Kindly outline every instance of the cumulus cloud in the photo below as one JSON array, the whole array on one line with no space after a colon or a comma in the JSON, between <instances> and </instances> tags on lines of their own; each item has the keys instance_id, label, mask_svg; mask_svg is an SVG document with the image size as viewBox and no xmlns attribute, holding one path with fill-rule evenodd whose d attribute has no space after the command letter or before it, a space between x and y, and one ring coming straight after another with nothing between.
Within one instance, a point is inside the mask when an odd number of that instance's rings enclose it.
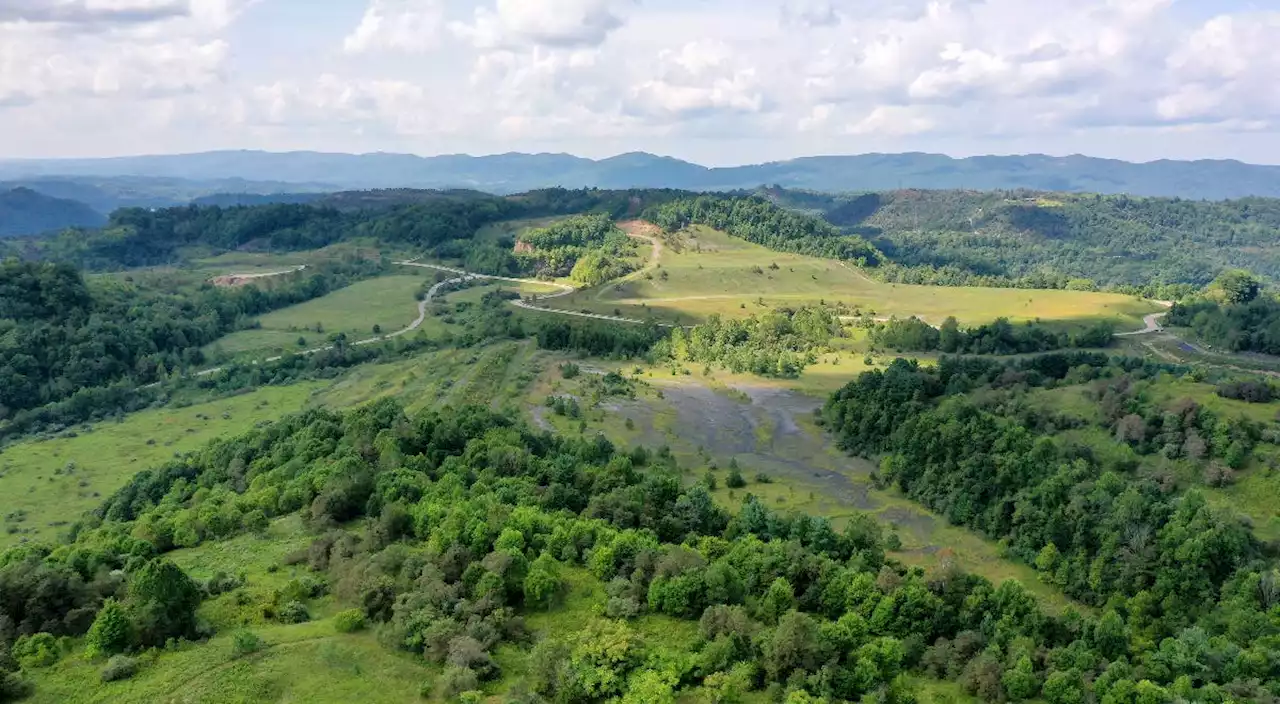
<instances>
[{"instance_id":1,"label":"cumulus cloud","mask_svg":"<svg viewBox=\"0 0 1280 704\"><path fill-rule=\"evenodd\" d=\"M383 50L422 53L436 46L444 23L444 10L439 0L374 0L365 12L358 26L344 39L344 50L348 53L356 54L378 50Z\"/></svg>"},{"instance_id":2,"label":"cumulus cloud","mask_svg":"<svg viewBox=\"0 0 1280 704\"><path fill-rule=\"evenodd\" d=\"M624 0L497 0L493 8L483 7L476 9L471 22L454 22L450 26L454 33L482 49L524 47L532 45L572 48L600 46L613 31L624 25L624 12L631 3Z\"/></svg>"},{"instance_id":3,"label":"cumulus cloud","mask_svg":"<svg viewBox=\"0 0 1280 704\"><path fill-rule=\"evenodd\" d=\"M632 88L628 103L629 109L637 114L686 116L715 111L754 113L762 111L766 103L755 69L746 63L724 42L706 40L687 43L678 49L661 52L659 59L661 66L656 77L641 81Z\"/></svg>"},{"instance_id":4,"label":"cumulus cloud","mask_svg":"<svg viewBox=\"0 0 1280 704\"><path fill-rule=\"evenodd\" d=\"M0 22L13 22L75 24L151 22L172 17L189 15L191 11L191 0L4 0L0 5Z\"/></svg>"},{"instance_id":5,"label":"cumulus cloud","mask_svg":"<svg viewBox=\"0 0 1280 704\"><path fill-rule=\"evenodd\" d=\"M591 151L599 139L628 149L667 146L752 142L812 152L875 141L912 146L959 139L987 145L1016 136L1028 145L1096 134L1157 135L1191 129L1222 134L1280 126L1280 94L1271 87L1280 68L1280 12L1212 12L1214 5L1160 0L764 0L756 4L729 0L369 0L337 37L310 33L310 18L331 8L272 3L270 13L300 12L288 49L275 50L251 24L259 14L241 12L258 0L0 0L0 131L40 132L52 113L83 112L163 123L197 119L234 137L261 128L276 136L377 133L406 151L437 144L432 135L457 135L488 150L529 149L553 141L569 151ZM240 17L249 32L228 31Z\"/></svg>"}]
</instances>

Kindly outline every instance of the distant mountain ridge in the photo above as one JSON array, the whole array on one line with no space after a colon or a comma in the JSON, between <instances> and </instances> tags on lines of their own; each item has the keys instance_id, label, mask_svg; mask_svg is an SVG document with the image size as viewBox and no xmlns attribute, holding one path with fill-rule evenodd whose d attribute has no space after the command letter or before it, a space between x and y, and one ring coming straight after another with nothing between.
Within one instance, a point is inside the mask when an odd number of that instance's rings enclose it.
<instances>
[{"instance_id":1,"label":"distant mountain ridge","mask_svg":"<svg viewBox=\"0 0 1280 704\"><path fill-rule=\"evenodd\" d=\"M1280 166L1257 165L1228 160L1129 162L1083 156L1052 157L1044 155L953 157L936 154L915 153L809 157L754 165L711 168L673 158L637 152L596 160L565 154L502 154L487 156L450 155L427 157L395 153L348 154L308 152L221 151L192 154L85 159L0 160L0 180L64 177L110 179L125 177L210 182L252 179L257 187L244 191L266 195L265 184L276 184L281 192L385 188L468 189L505 194L546 187L652 188L660 187L707 191L753 189L766 184L828 192L886 191L904 188L989 190L1010 189L1174 197L1215 200L1253 196L1280 197ZM200 194L241 192L233 187Z\"/></svg>"},{"instance_id":2,"label":"distant mountain ridge","mask_svg":"<svg viewBox=\"0 0 1280 704\"><path fill-rule=\"evenodd\" d=\"M52 197L27 188L16 188L9 190L0 190L0 237L11 237L64 229L70 227L99 227L108 221L105 216L80 202Z\"/></svg>"}]
</instances>

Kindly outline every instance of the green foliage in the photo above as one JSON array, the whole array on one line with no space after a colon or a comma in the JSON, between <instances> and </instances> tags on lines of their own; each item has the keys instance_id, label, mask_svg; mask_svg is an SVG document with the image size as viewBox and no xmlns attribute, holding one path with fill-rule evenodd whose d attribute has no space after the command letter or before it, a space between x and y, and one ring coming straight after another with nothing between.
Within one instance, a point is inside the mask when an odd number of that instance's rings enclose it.
<instances>
[{"instance_id":1,"label":"green foliage","mask_svg":"<svg viewBox=\"0 0 1280 704\"><path fill-rule=\"evenodd\" d=\"M61 658L61 651L57 640L52 634L42 632L34 634L21 636L13 644L11 653L13 658L25 669L51 667Z\"/></svg>"},{"instance_id":2,"label":"green foliage","mask_svg":"<svg viewBox=\"0 0 1280 704\"><path fill-rule=\"evenodd\" d=\"M871 328L869 338L873 345L901 352L906 351L928 352L939 351L950 354L995 354L1000 355L1023 354L1071 348L1096 348L1110 346L1113 340L1113 331L1110 322L1100 322L1085 329L1073 331L1055 331L1046 326L1030 322L1015 326L1002 317L992 323L962 330L954 317L950 317L937 329L914 317L906 319L895 319Z\"/></svg>"},{"instance_id":3,"label":"green foliage","mask_svg":"<svg viewBox=\"0 0 1280 704\"><path fill-rule=\"evenodd\" d=\"M134 658L121 655L115 655L110 658L100 674L101 681L105 683L120 681L132 678L139 670L139 662Z\"/></svg>"},{"instance_id":4,"label":"green foliage","mask_svg":"<svg viewBox=\"0 0 1280 704\"><path fill-rule=\"evenodd\" d=\"M235 633L232 640L232 653L234 657L241 658L261 651L264 646L260 637L252 631L248 630L240 630Z\"/></svg>"},{"instance_id":5,"label":"green foliage","mask_svg":"<svg viewBox=\"0 0 1280 704\"><path fill-rule=\"evenodd\" d=\"M202 600L202 593L198 585L180 568L169 560L155 559L145 563L132 575L129 582L127 604L135 624L139 642L143 647L158 647L171 638L192 639L196 638L196 609Z\"/></svg>"},{"instance_id":6,"label":"green foliage","mask_svg":"<svg viewBox=\"0 0 1280 704\"><path fill-rule=\"evenodd\" d=\"M363 630L366 625L365 613L360 609L350 609L341 612L334 616L334 626L336 631L340 633L354 633Z\"/></svg>"},{"instance_id":7,"label":"green foliage","mask_svg":"<svg viewBox=\"0 0 1280 704\"><path fill-rule=\"evenodd\" d=\"M168 291L154 285L105 279L88 283L79 272L65 265L7 260L0 264L0 421L0 438L52 425L63 425L136 409L151 399L138 388L205 363L200 348L242 325L250 316L315 298L379 270L380 264L359 262L330 265L285 278L269 289L201 287L192 291Z\"/></svg>"},{"instance_id":8,"label":"green foliage","mask_svg":"<svg viewBox=\"0 0 1280 704\"><path fill-rule=\"evenodd\" d=\"M741 320L724 320L718 315L713 315L704 323L689 330L675 329L669 337L654 346L653 357L680 363L687 362L723 365L734 372L749 372L765 376L795 378L808 365L816 361L816 352L830 343L841 331L838 321L831 312L823 308L804 307L798 310L778 310Z\"/></svg>"},{"instance_id":9,"label":"green foliage","mask_svg":"<svg viewBox=\"0 0 1280 704\"><path fill-rule=\"evenodd\" d=\"M549 553L544 552L531 563L523 584L523 593L526 606L535 609L544 609L550 607L560 593L564 586L559 563Z\"/></svg>"},{"instance_id":10,"label":"green foliage","mask_svg":"<svg viewBox=\"0 0 1280 704\"><path fill-rule=\"evenodd\" d=\"M727 233L735 237L776 250L856 262L862 266L876 266L884 256L860 236L841 234L837 229L821 219L783 209L762 198L735 196L704 195L659 205L645 212L645 218L671 232L695 225L704 225Z\"/></svg>"},{"instance_id":11,"label":"green foliage","mask_svg":"<svg viewBox=\"0 0 1280 704\"><path fill-rule=\"evenodd\" d=\"M1223 272L1213 283L1210 288L1220 292L1225 303L1231 305L1238 305L1250 303L1258 297L1261 289L1261 285L1257 278L1247 271L1239 269L1234 269Z\"/></svg>"},{"instance_id":12,"label":"green foliage","mask_svg":"<svg viewBox=\"0 0 1280 704\"><path fill-rule=\"evenodd\" d=\"M1011 190L908 190L884 193L831 195L789 191L770 193L771 197L806 210L820 212L843 231L863 235L897 263L880 273L897 282L954 285L1017 286L1023 288L1110 288L1145 291L1159 298L1177 298L1208 284L1224 270L1244 267L1269 277L1280 275L1280 260L1273 235L1280 226L1280 200L1260 198L1214 201Z\"/></svg>"},{"instance_id":13,"label":"green foliage","mask_svg":"<svg viewBox=\"0 0 1280 704\"><path fill-rule=\"evenodd\" d=\"M86 637L86 651L92 657L113 655L125 652L132 648L137 638L134 626L125 607L114 599L106 599Z\"/></svg>"},{"instance_id":14,"label":"green foliage","mask_svg":"<svg viewBox=\"0 0 1280 704\"><path fill-rule=\"evenodd\" d=\"M1263 296L1244 304L1224 305L1209 300L1191 301L1173 306L1164 322L1171 326L1192 328L1197 336L1216 347L1236 352L1259 352L1267 354L1280 354L1280 302L1269 296Z\"/></svg>"},{"instance_id":15,"label":"green foliage","mask_svg":"<svg viewBox=\"0 0 1280 704\"><path fill-rule=\"evenodd\" d=\"M277 614L277 617L281 623L292 624L307 623L311 618L310 614L305 604L300 601L295 600L284 603L280 608Z\"/></svg>"}]
</instances>

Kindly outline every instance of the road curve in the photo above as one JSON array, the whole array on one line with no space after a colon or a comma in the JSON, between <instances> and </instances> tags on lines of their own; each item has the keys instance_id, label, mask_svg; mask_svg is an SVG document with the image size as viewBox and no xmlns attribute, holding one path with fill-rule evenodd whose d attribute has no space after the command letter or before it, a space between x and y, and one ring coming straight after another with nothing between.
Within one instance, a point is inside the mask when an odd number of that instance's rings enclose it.
<instances>
[{"instance_id":1,"label":"road curve","mask_svg":"<svg viewBox=\"0 0 1280 704\"><path fill-rule=\"evenodd\" d=\"M398 331L353 342L351 346L363 346L393 339L409 333L419 328L425 321L427 307L443 288L480 277L463 272L457 271L461 276L436 283L418 304L418 317L406 327ZM301 355L309 355L334 349L334 344L291 353ZM195 376L205 376L222 371L224 367L216 367L196 372ZM261 360L261 363L270 363L282 360L285 356L279 355ZM256 360L253 364L260 364Z\"/></svg>"},{"instance_id":2,"label":"road curve","mask_svg":"<svg viewBox=\"0 0 1280 704\"><path fill-rule=\"evenodd\" d=\"M539 295L534 302L518 299L511 301L513 306L532 311L557 314L583 318L642 325L650 324L650 321L631 318L558 309L536 305L537 302L569 295L578 291L573 287L565 284L528 279L469 273L462 270L433 264L425 264L411 260L396 263L402 265L433 269L462 275L474 279L481 279L540 285L549 285L560 289L557 293ZM673 328L678 326L666 323L654 323L659 327Z\"/></svg>"},{"instance_id":3,"label":"road curve","mask_svg":"<svg viewBox=\"0 0 1280 704\"><path fill-rule=\"evenodd\" d=\"M1144 328L1140 330L1136 331L1115 334L1116 337L1125 337L1149 334L1163 331L1163 327L1159 322L1168 315L1169 311L1166 311L1154 313L1144 316ZM1173 304L1168 301L1154 301L1158 304L1167 308L1171 308Z\"/></svg>"}]
</instances>

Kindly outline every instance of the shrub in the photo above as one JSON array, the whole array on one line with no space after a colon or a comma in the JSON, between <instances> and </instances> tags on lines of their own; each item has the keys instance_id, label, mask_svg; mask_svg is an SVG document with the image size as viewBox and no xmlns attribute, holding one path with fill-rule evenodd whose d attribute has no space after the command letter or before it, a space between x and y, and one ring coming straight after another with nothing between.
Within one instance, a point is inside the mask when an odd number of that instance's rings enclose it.
<instances>
[{"instance_id":1,"label":"shrub","mask_svg":"<svg viewBox=\"0 0 1280 704\"><path fill-rule=\"evenodd\" d=\"M52 634L42 632L27 636L20 637L12 647L12 656L20 663L23 668L30 669L47 667L56 663L60 658L60 652L56 638Z\"/></svg>"},{"instance_id":2,"label":"shrub","mask_svg":"<svg viewBox=\"0 0 1280 704\"><path fill-rule=\"evenodd\" d=\"M278 613L278 618L282 623L291 624L307 623L310 619L310 615L306 605L299 601L291 601L282 606Z\"/></svg>"},{"instance_id":3,"label":"shrub","mask_svg":"<svg viewBox=\"0 0 1280 704\"><path fill-rule=\"evenodd\" d=\"M362 610L358 609L350 609L337 614L334 619L335 630L340 633L350 633L357 632L364 629L365 625L365 616Z\"/></svg>"},{"instance_id":4,"label":"shrub","mask_svg":"<svg viewBox=\"0 0 1280 704\"><path fill-rule=\"evenodd\" d=\"M236 657L243 657L258 652L264 647L260 637L254 632L246 630L236 632L233 638L233 655Z\"/></svg>"},{"instance_id":5,"label":"shrub","mask_svg":"<svg viewBox=\"0 0 1280 704\"><path fill-rule=\"evenodd\" d=\"M736 489L746 487L747 483L741 473L737 468L730 469L730 471L726 480L726 486L732 489Z\"/></svg>"},{"instance_id":6,"label":"shrub","mask_svg":"<svg viewBox=\"0 0 1280 704\"><path fill-rule=\"evenodd\" d=\"M106 599L86 637L87 652L92 656L117 654L125 651L132 647L135 636L135 629L123 606L114 599Z\"/></svg>"},{"instance_id":7,"label":"shrub","mask_svg":"<svg viewBox=\"0 0 1280 704\"><path fill-rule=\"evenodd\" d=\"M773 482L771 476L765 473L758 473L755 478L756 482L762 484L769 484Z\"/></svg>"},{"instance_id":8,"label":"shrub","mask_svg":"<svg viewBox=\"0 0 1280 704\"><path fill-rule=\"evenodd\" d=\"M118 655L114 655L107 663L100 675L102 683L112 682L129 679L135 675L139 668L139 664L137 660L128 656Z\"/></svg>"}]
</instances>

